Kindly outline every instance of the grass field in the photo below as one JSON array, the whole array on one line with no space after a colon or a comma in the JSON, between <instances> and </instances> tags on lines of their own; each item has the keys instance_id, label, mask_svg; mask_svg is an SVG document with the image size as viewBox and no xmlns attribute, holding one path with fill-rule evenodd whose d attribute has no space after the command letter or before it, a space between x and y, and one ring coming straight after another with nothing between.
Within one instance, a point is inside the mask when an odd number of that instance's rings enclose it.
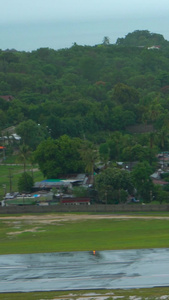
<instances>
[{"instance_id":1,"label":"grass field","mask_svg":"<svg viewBox=\"0 0 169 300\"><path fill-rule=\"evenodd\" d=\"M57 216L51 213L51 221L49 217L46 219L45 214L43 219L39 219L35 217L32 219L17 219L17 217L12 220L0 219L0 254L21 253L49 252L66 251L83 251L100 250L125 249L148 248L154 248L169 247L169 219L123 219L119 218L113 219L83 219L80 221L69 221L57 220Z\"/></svg>"},{"instance_id":2,"label":"grass field","mask_svg":"<svg viewBox=\"0 0 169 300\"><path fill-rule=\"evenodd\" d=\"M8 218L1 216L0 223L0 254L19 253L51 252L64 251L79 251L84 250L89 251L94 250L144 248L152 248L169 247L169 219L158 219L151 217L153 219L139 219L139 214L133 219L124 219L120 217L115 219L97 219L95 215L92 217L96 219L83 219L83 214L80 220L76 221L75 215L71 214L71 220L64 220L67 214L53 214L45 215L33 215L29 217L19 218L22 216L11 216ZM124 290L100 291L92 291L93 293L102 294L103 299L115 299L112 297L123 297L120 299L134 299L133 296L140 297L139 299L159 299L164 296L169 294L169 288L156 288L154 289ZM45 299L74 299L79 299L80 295L83 295L89 299L86 295L92 293L89 291L81 291L77 292L48 292L28 293L0 294L0 299L7 300L28 300L32 299L36 300ZM169 217L169 214L165 213L165 217ZM108 296L103 296L107 293L111 294ZM169 299L169 298L161 298L164 299Z\"/></svg>"},{"instance_id":3,"label":"grass field","mask_svg":"<svg viewBox=\"0 0 169 300\"><path fill-rule=\"evenodd\" d=\"M8 162L6 162L6 165L0 165L0 197L4 196L5 192L10 192L10 177L8 176L11 176L11 179L12 191L16 192L17 190L18 192L18 182L19 178L23 172L23 166L21 165L7 165ZM43 174L39 171L37 171L37 170L32 173L31 167L29 166L27 166L27 171L32 175L33 173L34 182L43 180ZM4 184L7 187L5 188L4 189ZM37 168L37 166L34 167Z\"/></svg>"},{"instance_id":4,"label":"grass field","mask_svg":"<svg viewBox=\"0 0 169 300\"><path fill-rule=\"evenodd\" d=\"M84 300L84 299L89 300L95 300L94 296L98 295L97 299L104 300L115 300L113 299L119 300L117 299L126 300L140 300L144 299L149 300L149 299L156 300L158 299L165 300L169 299L168 294L169 296L169 288L165 287L164 288L158 287L160 288L147 289L143 289L135 290L137 289L125 290L109 290L85 291L87 290L81 291L68 291L60 292L62 291L51 292L47 292L25 293L0 294L0 300L54 300L59 299L70 300L75 300L80 298ZM92 294L94 294L92 296L88 296Z\"/></svg>"}]
</instances>

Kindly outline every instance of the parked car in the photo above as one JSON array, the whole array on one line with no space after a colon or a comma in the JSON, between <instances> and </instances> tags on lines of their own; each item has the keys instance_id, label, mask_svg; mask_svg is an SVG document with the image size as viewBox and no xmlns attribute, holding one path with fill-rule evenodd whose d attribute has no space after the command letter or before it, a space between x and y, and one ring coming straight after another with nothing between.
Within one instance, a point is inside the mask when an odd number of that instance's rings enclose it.
<instances>
[{"instance_id":1,"label":"parked car","mask_svg":"<svg viewBox=\"0 0 169 300\"><path fill-rule=\"evenodd\" d=\"M5 200L10 199L14 199L15 195L14 197L14 194L10 193L7 193L5 196Z\"/></svg>"}]
</instances>

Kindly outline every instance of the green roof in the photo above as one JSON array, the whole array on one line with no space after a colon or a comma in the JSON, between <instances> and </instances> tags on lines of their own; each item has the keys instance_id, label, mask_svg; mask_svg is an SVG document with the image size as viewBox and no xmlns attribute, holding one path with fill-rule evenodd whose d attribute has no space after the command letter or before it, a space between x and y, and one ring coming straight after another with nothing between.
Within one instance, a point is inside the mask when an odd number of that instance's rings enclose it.
<instances>
[{"instance_id":1,"label":"green roof","mask_svg":"<svg viewBox=\"0 0 169 300\"><path fill-rule=\"evenodd\" d=\"M60 182L64 180L59 179L48 179L46 180L41 181L44 182Z\"/></svg>"}]
</instances>

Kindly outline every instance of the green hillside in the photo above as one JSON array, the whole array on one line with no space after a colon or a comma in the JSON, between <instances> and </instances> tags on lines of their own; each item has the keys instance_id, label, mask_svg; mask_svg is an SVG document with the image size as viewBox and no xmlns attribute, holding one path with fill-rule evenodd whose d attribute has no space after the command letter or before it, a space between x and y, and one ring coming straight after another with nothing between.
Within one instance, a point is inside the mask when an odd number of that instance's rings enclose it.
<instances>
[{"instance_id":1,"label":"green hillside","mask_svg":"<svg viewBox=\"0 0 169 300\"><path fill-rule=\"evenodd\" d=\"M13 50L0 51L0 117L1 145L6 147L5 151L0 149L1 161L6 154L8 158L13 154L17 154L19 160L24 165L30 153L34 153L31 159L38 163L45 178L55 178L63 174L68 174L80 172L87 172L93 175L95 161L107 165L110 161L113 167L116 162L141 162L140 171L143 167L142 175L148 172L146 176L139 175L135 170L135 184L139 189L139 182L136 183L136 176L142 181L144 176L149 179L149 175L159 168L157 161L157 153L169 151L169 43L162 35L153 33L146 30L141 31L137 30L117 40L116 44L110 44L108 37L104 38L102 44L94 46L80 46L75 43L71 48L58 50L43 48L30 52L20 52ZM153 197L152 188L146 180L144 189L149 191L148 201ZM21 138L20 142L10 138L12 133L17 133ZM112 190L108 188L106 192L112 194ZM125 184L119 186L125 191ZM168 199L168 193L161 197ZM120 199L126 196L121 194Z\"/></svg>"}]
</instances>

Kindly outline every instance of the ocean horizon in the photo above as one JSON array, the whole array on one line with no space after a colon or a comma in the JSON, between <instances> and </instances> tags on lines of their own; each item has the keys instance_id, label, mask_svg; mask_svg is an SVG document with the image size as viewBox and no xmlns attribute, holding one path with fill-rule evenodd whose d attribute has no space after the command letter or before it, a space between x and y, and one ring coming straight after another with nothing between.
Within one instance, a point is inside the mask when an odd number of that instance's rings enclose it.
<instances>
[{"instance_id":1,"label":"ocean horizon","mask_svg":"<svg viewBox=\"0 0 169 300\"><path fill-rule=\"evenodd\" d=\"M140 18L116 18L100 20L76 21L61 22L61 21L26 23L0 24L0 50L15 49L19 51L31 51L45 47L51 48L57 50L65 48L69 48L75 43L82 46L86 45L93 46L102 43L105 36L108 36L110 40L110 44L116 43L117 39L124 37L130 32L137 30L147 30L154 33L162 34L166 40L169 40L169 31L168 33L169 20L167 17L163 18L162 16L150 18L145 18L140 16Z\"/></svg>"}]
</instances>

